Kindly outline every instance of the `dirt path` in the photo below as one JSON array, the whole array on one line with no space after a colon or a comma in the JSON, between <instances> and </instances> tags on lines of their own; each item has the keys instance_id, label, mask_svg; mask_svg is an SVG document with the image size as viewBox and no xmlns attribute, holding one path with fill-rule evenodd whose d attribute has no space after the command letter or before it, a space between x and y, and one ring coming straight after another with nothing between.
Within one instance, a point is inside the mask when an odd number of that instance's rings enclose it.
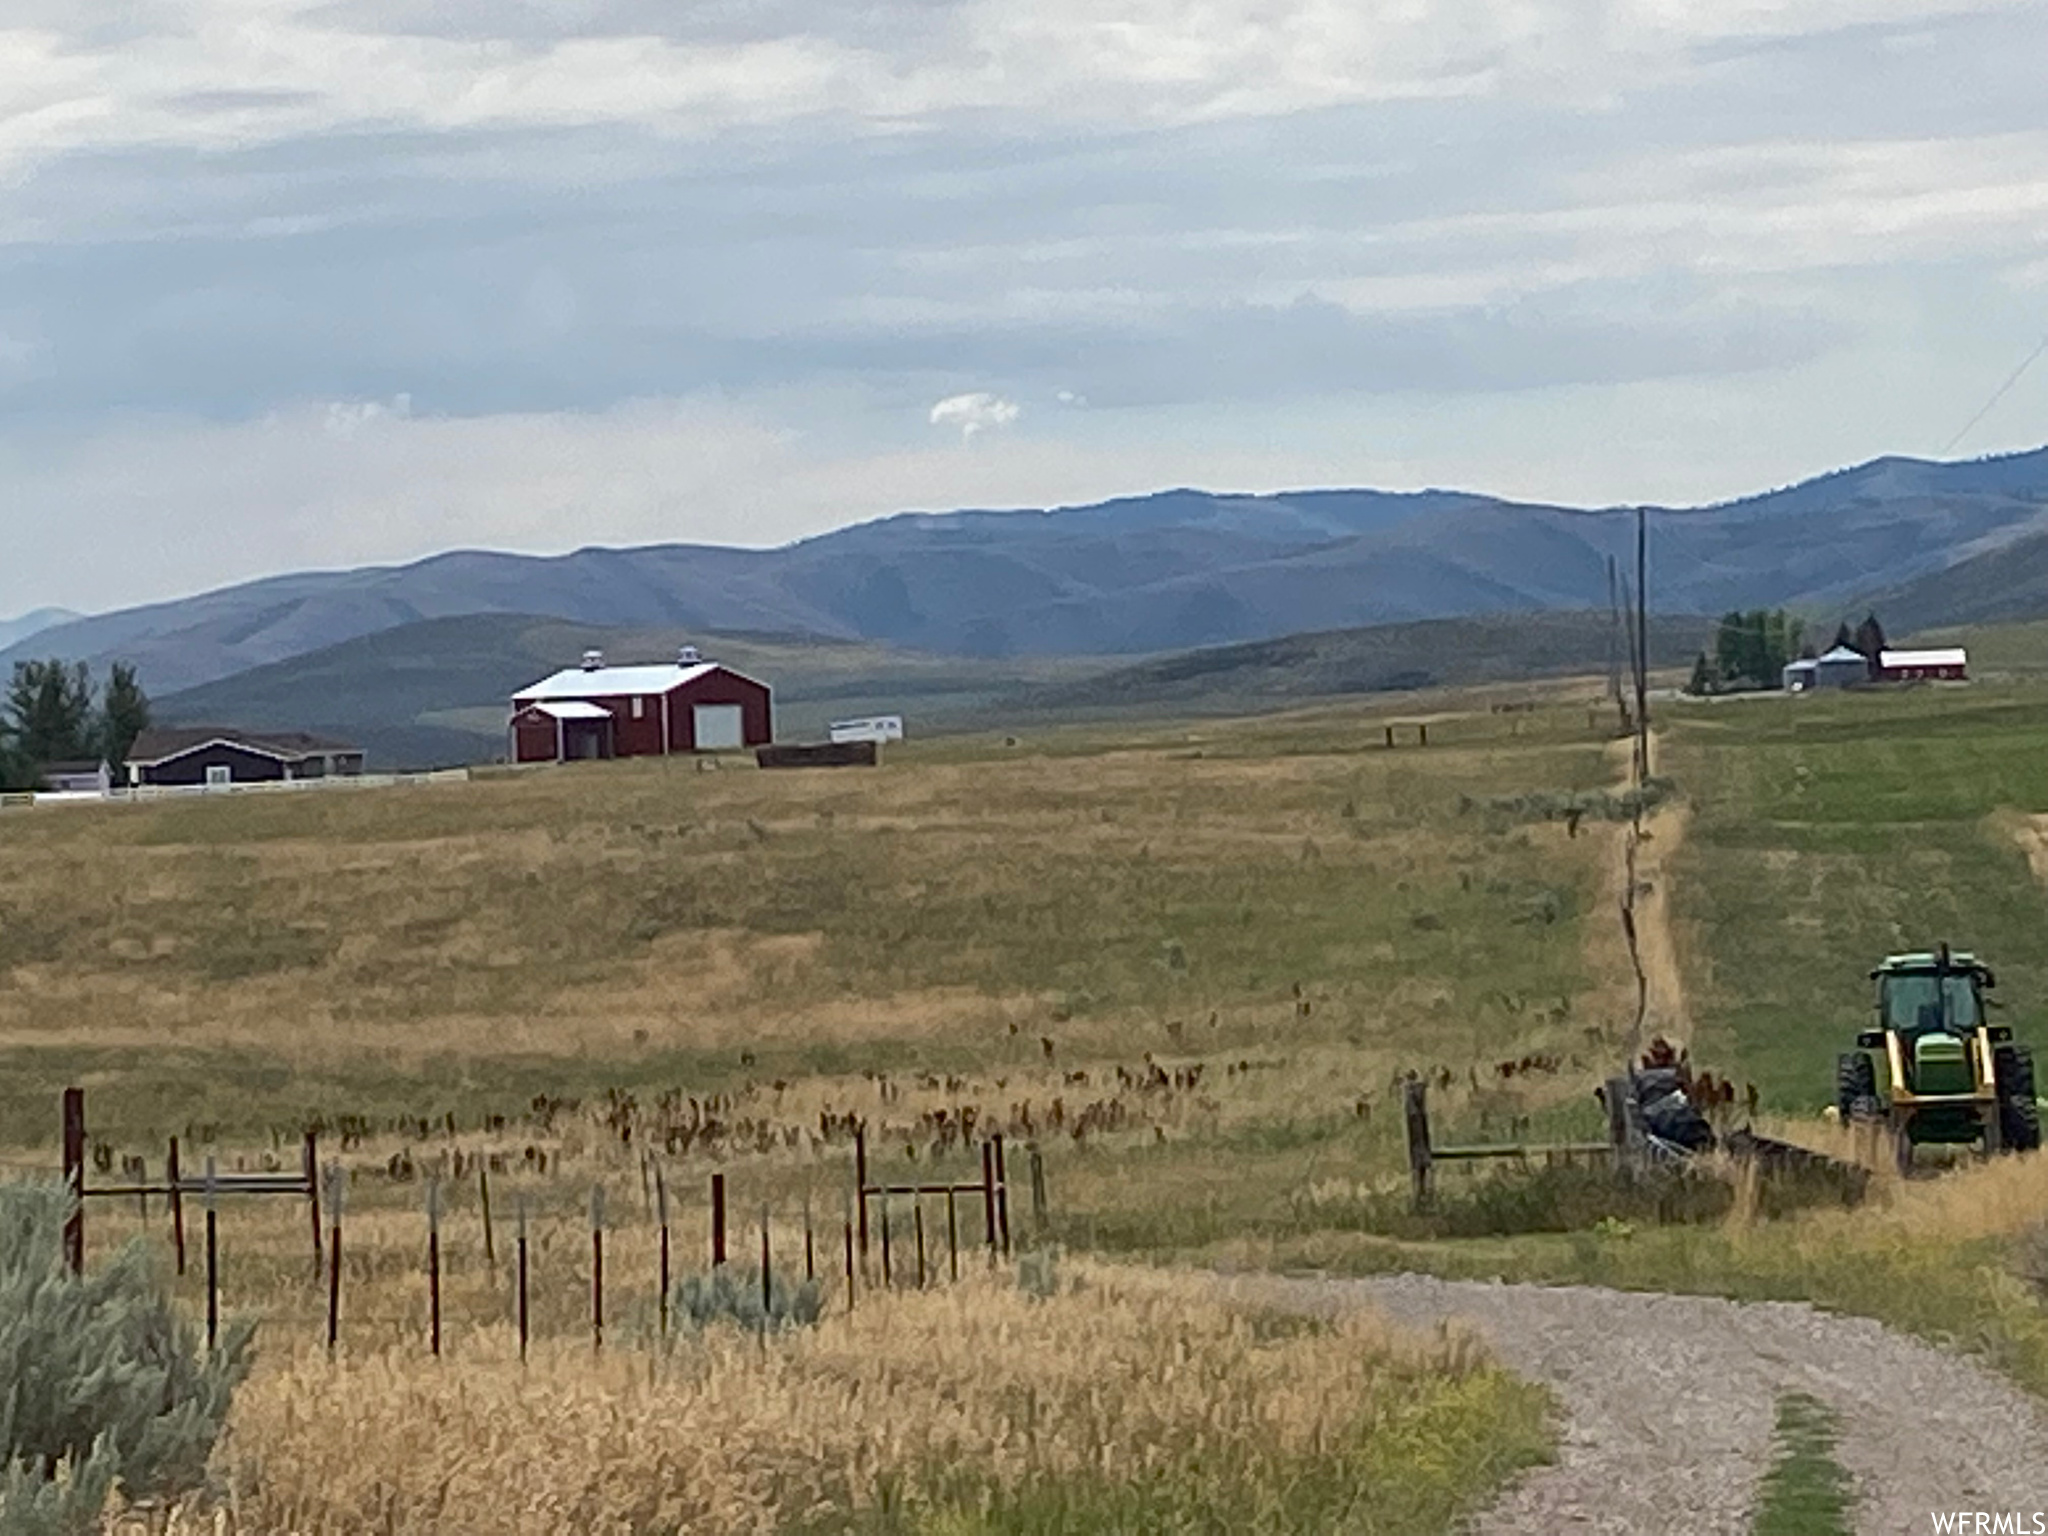
<instances>
[{"instance_id":1,"label":"dirt path","mask_svg":"<svg viewBox=\"0 0 2048 1536\"><path fill-rule=\"evenodd\" d=\"M1635 920L1638 953L1646 981L1647 1007L1642 1037L1646 1041L1660 1034L1676 1042L1690 1039L1691 1023L1677 952L1670 900L1671 875L1688 826L1689 808L1682 803L1666 803L1644 818L1642 840L1634 846ZM1624 825L1615 832L1607 882L1609 910L1617 910L1629 888L1632 828ZM1614 743L1609 755L1625 788L1630 774L1632 743L1625 740ZM1628 989L1633 1007L1633 974Z\"/></svg>"},{"instance_id":2,"label":"dirt path","mask_svg":"<svg viewBox=\"0 0 2048 1536\"><path fill-rule=\"evenodd\" d=\"M1639 1536L1736 1536L1747 1531L1757 1485L1768 1463L1776 1397L1800 1389L1834 1406L1842 1418L1837 1457L1856 1482L1858 1536L1930 1531L1934 1510L2011 1510L2048 1512L2048 1408L1983 1368L1863 1320L1821 1313L1801 1303L1740 1304L1714 1298L1622 1293L1589 1288L1456 1282L1406 1275L1364 1281L1236 1277L1228 1283L1241 1294L1314 1312L1369 1304L1399 1324L1425 1328L1456 1318L1475 1326L1509 1368L1554 1390L1565 1414L1557 1463L1527 1475L1471 1526L1475 1536Z\"/></svg>"}]
</instances>

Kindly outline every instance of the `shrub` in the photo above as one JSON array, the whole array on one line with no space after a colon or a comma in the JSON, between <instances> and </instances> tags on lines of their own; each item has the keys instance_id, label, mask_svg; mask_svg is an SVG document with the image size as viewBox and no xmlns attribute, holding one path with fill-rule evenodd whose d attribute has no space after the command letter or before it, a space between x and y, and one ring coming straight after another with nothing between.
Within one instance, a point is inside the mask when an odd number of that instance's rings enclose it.
<instances>
[{"instance_id":1,"label":"shrub","mask_svg":"<svg viewBox=\"0 0 2048 1536\"><path fill-rule=\"evenodd\" d=\"M684 1276L674 1292L674 1313L699 1331L725 1321L752 1332L775 1332L818 1323L823 1311L823 1290L817 1281L808 1281L792 1286L782 1276L772 1274L765 1309L758 1272L739 1271L730 1265L720 1265L706 1272Z\"/></svg>"},{"instance_id":2,"label":"shrub","mask_svg":"<svg viewBox=\"0 0 2048 1536\"><path fill-rule=\"evenodd\" d=\"M191 1323L179 1316L142 1248L133 1243L96 1271L76 1277L64 1261L62 1235L73 1197L61 1185L0 1184L0 1469L0 1536L50 1536L94 1529L108 1494L116 1488L130 1498L171 1496L199 1487L236 1387L247 1373L253 1323L226 1328L219 1349L208 1357Z\"/></svg>"}]
</instances>

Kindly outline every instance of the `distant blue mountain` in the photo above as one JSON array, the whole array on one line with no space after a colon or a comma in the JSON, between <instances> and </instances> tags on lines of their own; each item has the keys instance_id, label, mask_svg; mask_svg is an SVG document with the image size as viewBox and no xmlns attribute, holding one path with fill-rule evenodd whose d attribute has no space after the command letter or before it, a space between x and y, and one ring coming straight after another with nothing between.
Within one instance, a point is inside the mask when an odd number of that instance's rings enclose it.
<instances>
[{"instance_id":1,"label":"distant blue mountain","mask_svg":"<svg viewBox=\"0 0 2048 1536\"><path fill-rule=\"evenodd\" d=\"M1315 490L1254 496L1181 489L1067 509L899 514L764 552L693 544L585 550L552 558L458 551L404 566L289 575L54 626L0 653L134 659L152 691L171 692L420 620L479 614L543 615L576 622L875 640L932 653L979 657L1150 653L1301 632L1441 618L1606 607L1608 556L1629 554L1633 521L1610 510L1527 504L1450 491ZM1959 464L1887 458L1722 506L1656 509L1650 601L1665 613L1793 603L1827 614L1872 591L1895 589L2048 528L2048 449Z\"/></svg>"},{"instance_id":2,"label":"distant blue mountain","mask_svg":"<svg viewBox=\"0 0 2048 1536\"><path fill-rule=\"evenodd\" d=\"M44 606L14 619L0 619L0 652L16 645L41 632L78 620L84 616L68 609Z\"/></svg>"}]
</instances>

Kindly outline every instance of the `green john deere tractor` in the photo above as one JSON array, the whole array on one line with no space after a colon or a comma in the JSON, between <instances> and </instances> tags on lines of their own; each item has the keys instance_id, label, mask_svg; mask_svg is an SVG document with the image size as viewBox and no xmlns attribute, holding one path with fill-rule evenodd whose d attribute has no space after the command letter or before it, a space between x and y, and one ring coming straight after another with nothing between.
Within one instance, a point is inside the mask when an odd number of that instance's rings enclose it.
<instances>
[{"instance_id":1,"label":"green john deere tractor","mask_svg":"<svg viewBox=\"0 0 2048 1536\"><path fill-rule=\"evenodd\" d=\"M1945 943L1932 951L1890 955L1873 971L1879 1027L1859 1033L1856 1050L1838 1058L1838 1106L1843 1122L1884 1120L1894 1134L1901 1170L1911 1167L1914 1146L1928 1144L1982 1145L1985 1152L2035 1150L2042 1141L2031 1051L2013 1042L2010 1027L1987 1022L1988 992L1996 986L1993 972L1968 952L1951 952ZM1872 1051L1885 1057L1888 1091L1880 1096Z\"/></svg>"}]
</instances>

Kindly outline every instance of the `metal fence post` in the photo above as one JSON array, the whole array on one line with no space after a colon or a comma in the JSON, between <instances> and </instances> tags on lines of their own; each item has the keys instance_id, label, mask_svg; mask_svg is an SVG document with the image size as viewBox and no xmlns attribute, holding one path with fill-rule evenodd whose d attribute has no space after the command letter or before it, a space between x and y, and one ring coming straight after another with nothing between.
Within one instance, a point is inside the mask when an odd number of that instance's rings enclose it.
<instances>
[{"instance_id":1,"label":"metal fence post","mask_svg":"<svg viewBox=\"0 0 2048 1536\"><path fill-rule=\"evenodd\" d=\"M71 1197L63 1231L63 1245L66 1263L74 1275L82 1274L84 1253L85 1126L83 1092L80 1087L65 1087L62 1096L62 1136L64 1181Z\"/></svg>"}]
</instances>

